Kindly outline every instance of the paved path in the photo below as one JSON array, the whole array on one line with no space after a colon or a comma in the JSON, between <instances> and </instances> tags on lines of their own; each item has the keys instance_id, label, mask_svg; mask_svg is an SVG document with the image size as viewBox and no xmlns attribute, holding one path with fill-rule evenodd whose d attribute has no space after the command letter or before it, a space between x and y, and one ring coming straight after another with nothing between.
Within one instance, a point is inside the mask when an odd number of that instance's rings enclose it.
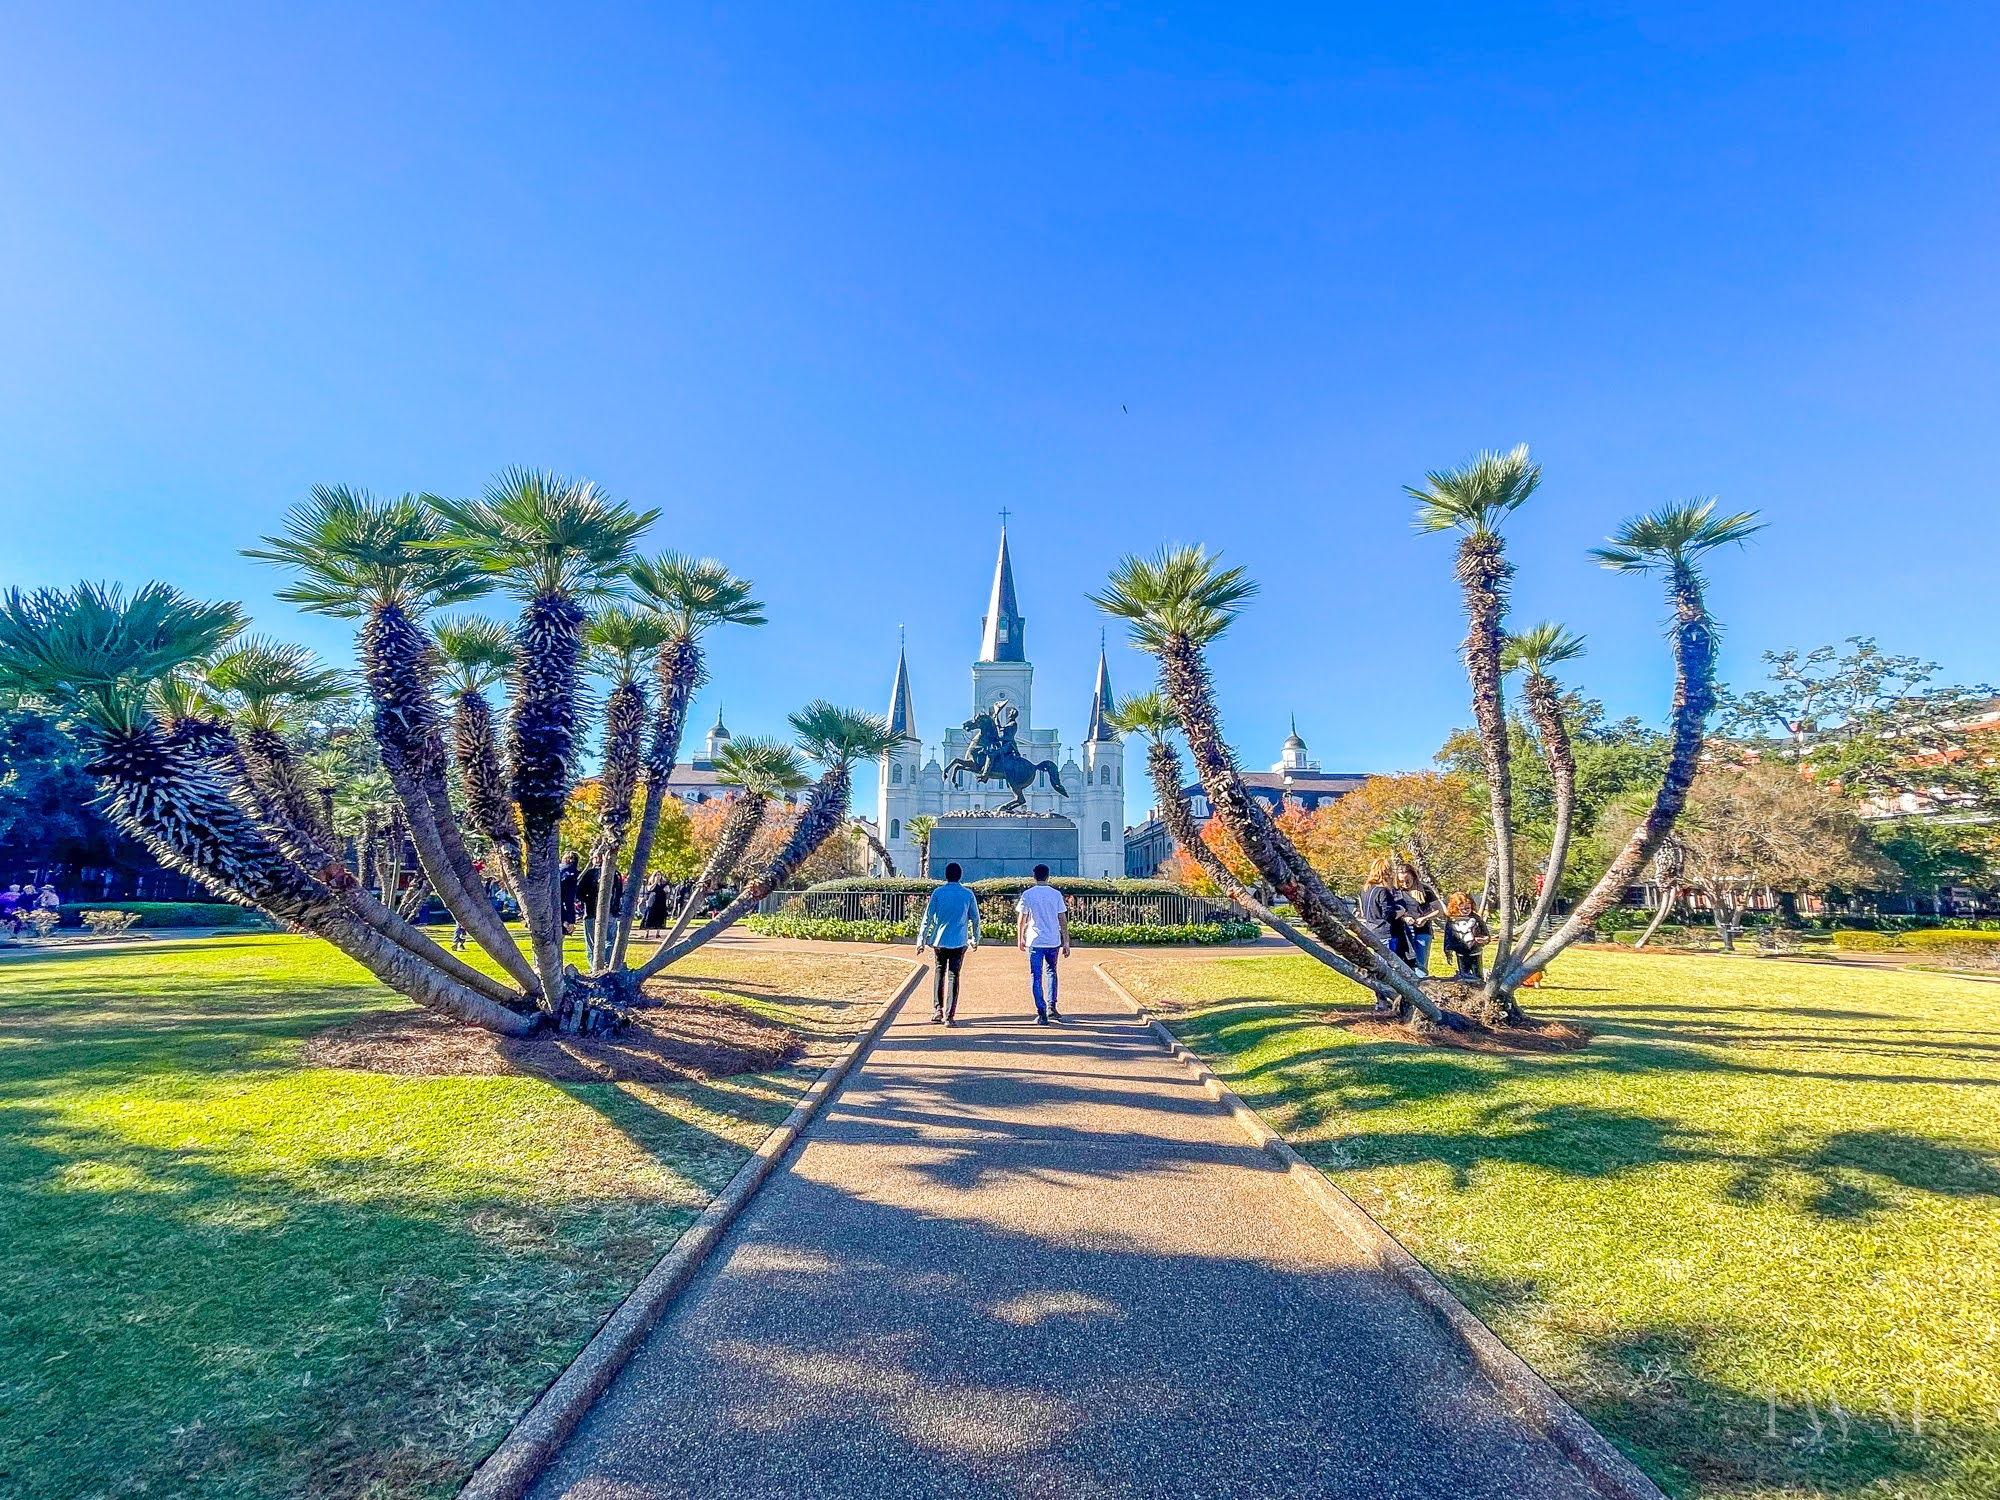
<instances>
[{"instance_id":1,"label":"paved path","mask_svg":"<svg viewBox=\"0 0 2000 1500\"><path fill-rule=\"evenodd\" d=\"M669 1496L1287 1497L1587 1496L1590 1489L1551 1446L1524 1433L1436 1325L1368 1266L1108 992L1080 954L1065 974L1066 1026L1037 1028L1025 997L1025 965L1011 948L972 955L956 1029L934 1028L921 991L760 1194L532 1492L540 1500L644 1500Z\"/></svg>"}]
</instances>

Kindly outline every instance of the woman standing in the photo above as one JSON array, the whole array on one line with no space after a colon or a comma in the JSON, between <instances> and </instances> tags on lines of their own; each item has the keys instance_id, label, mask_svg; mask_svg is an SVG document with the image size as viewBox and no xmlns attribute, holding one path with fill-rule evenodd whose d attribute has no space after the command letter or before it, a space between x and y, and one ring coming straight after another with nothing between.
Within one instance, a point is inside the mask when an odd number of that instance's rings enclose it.
<instances>
[{"instance_id":1,"label":"woman standing","mask_svg":"<svg viewBox=\"0 0 2000 1500\"><path fill-rule=\"evenodd\" d=\"M1429 977L1428 960L1433 938L1434 923L1445 914L1434 893L1422 885L1419 877L1412 866L1404 863L1397 871L1397 910L1408 947L1407 960L1420 977Z\"/></svg>"}]
</instances>

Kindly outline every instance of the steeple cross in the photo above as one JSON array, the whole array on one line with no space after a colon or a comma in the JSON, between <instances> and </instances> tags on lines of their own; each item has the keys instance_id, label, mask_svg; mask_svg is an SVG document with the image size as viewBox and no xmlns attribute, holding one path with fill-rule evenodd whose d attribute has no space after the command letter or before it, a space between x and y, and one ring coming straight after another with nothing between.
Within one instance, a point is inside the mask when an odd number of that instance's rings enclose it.
<instances>
[{"instance_id":1,"label":"steeple cross","mask_svg":"<svg viewBox=\"0 0 2000 1500\"><path fill-rule=\"evenodd\" d=\"M1004 529L1011 512L1007 507L1001 507L999 514L1002 520Z\"/></svg>"}]
</instances>

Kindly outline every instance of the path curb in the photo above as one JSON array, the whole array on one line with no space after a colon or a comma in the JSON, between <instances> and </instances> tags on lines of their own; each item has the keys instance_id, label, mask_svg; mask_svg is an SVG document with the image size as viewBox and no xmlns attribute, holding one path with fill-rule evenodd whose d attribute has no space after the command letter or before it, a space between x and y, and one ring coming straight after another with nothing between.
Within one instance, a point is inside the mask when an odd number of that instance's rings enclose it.
<instances>
[{"instance_id":1,"label":"path curb","mask_svg":"<svg viewBox=\"0 0 2000 1500\"><path fill-rule=\"evenodd\" d=\"M819 1075L784 1121L769 1134L739 1170L609 1317L575 1359L561 1372L491 1454L475 1470L459 1493L459 1500L519 1500L696 1273L725 1232L865 1052L879 1039L900 1007L928 972L928 965L919 964L846 1050Z\"/></svg>"},{"instance_id":2,"label":"path curb","mask_svg":"<svg viewBox=\"0 0 2000 1500\"><path fill-rule=\"evenodd\" d=\"M1158 1040L1194 1074L1207 1092L1225 1106L1248 1137L1282 1164L1293 1182L1331 1219L1344 1236L1445 1324L1527 1427L1553 1443L1607 1500L1668 1500L1663 1491L1626 1455L1601 1434L1366 1211L1303 1158L1099 963L1095 971L1108 987L1148 1024Z\"/></svg>"}]
</instances>

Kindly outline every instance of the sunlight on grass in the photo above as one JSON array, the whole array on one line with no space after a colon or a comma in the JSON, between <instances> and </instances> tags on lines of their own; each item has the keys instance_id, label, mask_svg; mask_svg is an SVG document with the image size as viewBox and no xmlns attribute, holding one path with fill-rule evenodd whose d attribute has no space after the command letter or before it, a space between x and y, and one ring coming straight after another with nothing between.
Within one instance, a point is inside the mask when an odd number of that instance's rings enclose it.
<instances>
[{"instance_id":1,"label":"sunlight on grass","mask_svg":"<svg viewBox=\"0 0 2000 1500\"><path fill-rule=\"evenodd\" d=\"M1664 957L1577 950L1527 1002L1536 1012L1589 1026L1597 1037L1582 1053L1501 1057L1357 1038L1320 1020L1329 1006L1357 1006L1361 993L1301 957L1186 962L1120 956L1115 971L1309 1158L1378 1218L1597 1423L1679 1495L1777 1496L1807 1493L1942 1497L2000 1495L2000 986L1938 976L1714 957Z\"/></svg>"},{"instance_id":2,"label":"sunlight on grass","mask_svg":"<svg viewBox=\"0 0 2000 1500\"><path fill-rule=\"evenodd\" d=\"M393 1077L297 1065L306 1038L369 1011L405 1005L325 944L284 936L249 936L0 960L0 1493L200 1493L205 1496L448 1494L810 1083L812 1066L666 1088L544 1082L527 1076ZM880 962L844 975L846 994L789 1006L782 992L755 1005L826 1034L859 1027L862 993L882 993L907 970ZM827 985L806 963L701 955L703 984L757 983L815 996Z\"/></svg>"}]
</instances>

